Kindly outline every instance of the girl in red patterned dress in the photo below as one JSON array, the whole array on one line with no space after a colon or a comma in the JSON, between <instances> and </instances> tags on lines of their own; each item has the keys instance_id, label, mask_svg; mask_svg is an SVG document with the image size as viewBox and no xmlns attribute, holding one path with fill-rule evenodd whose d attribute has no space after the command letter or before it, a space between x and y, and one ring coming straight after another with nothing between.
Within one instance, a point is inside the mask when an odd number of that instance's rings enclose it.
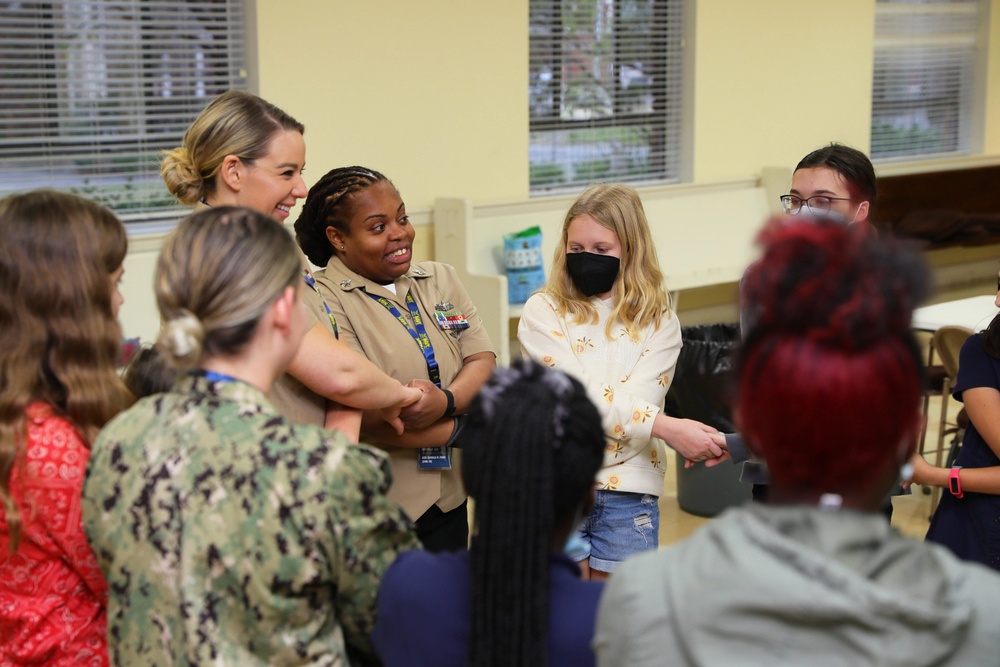
<instances>
[{"instance_id":1,"label":"girl in red patterned dress","mask_svg":"<svg viewBox=\"0 0 1000 667\"><path fill-rule=\"evenodd\" d=\"M73 195L43 190L10 196L0 202L0 378L0 666L29 664L102 666L108 664L105 633L107 588L83 530L80 509L82 484L89 456L89 443L104 424L132 400L114 368L122 332L115 316L123 300L117 288L126 249L125 229L117 218L102 206Z\"/></svg>"}]
</instances>

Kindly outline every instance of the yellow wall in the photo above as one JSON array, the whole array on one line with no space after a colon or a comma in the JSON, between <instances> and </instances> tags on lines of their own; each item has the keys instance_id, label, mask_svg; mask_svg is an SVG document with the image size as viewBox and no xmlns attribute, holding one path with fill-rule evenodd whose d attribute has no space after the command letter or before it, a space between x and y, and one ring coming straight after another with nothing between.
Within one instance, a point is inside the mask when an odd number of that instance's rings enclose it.
<instances>
[{"instance_id":1,"label":"yellow wall","mask_svg":"<svg viewBox=\"0 0 1000 667\"><path fill-rule=\"evenodd\" d=\"M526 1L470 2L466 0L367 0L360 2L317 0L257 0L260 95L287 110L307 126L307 182L313 182L332 167L359 164L378 169L395 181L410 208L428 208L436 196L459 195L482 201L510 200L527 196L527 126L528 8Z\"/></svg>"},{"instance_id":2,"label":"yellow wall","mask_svg":"<svg viewBox=\"0 0 1000 667\"><path fill-rule=\"evenodd\" d=\"M472 2L465 0L372 0L355 4L322 0L257 0L260 93L306 123L310 183L331 167L357 162L381 169L399 185L410 208L429 208L437 196L465 196L480 204L527 198L527 0ZM833 139L868 150L875 0L695 0L688 46L694 59L693 114L687 119L692 153L691 174L699 182L756 176L764 165L791 166L807 152ZM1000 0L990 0L991 47L987 76L986 153L1000 155Z\"/></svg>"},{"instance_id":3,"label":"yellow wall","mask_svg":"<svg viewBox=\"0 0 1000 667\"><path fill-rule=\"evenodd\" d=\"M433 226L425 223L436 196L468 197L477 205L527 199L528 192L528 121L527 116L528 0L368 0L350 3L340 0L256 0L259 93L307 124L307 182L311 184L332 167L359 163L384 171L400 189L419 227L414 253L417 260L433 257ZM691 138L689 171L697 183L754 177L766 166L791 167L807 152L833 139L868 150L875 0L693 0L687 45L693 61L686 135ZM126 334L152 338L159 326L150 288L159 239L134 239L126 264L124 323ZM990 0L988 64L986 69L984 153L1000 157L1000 0Z\"/></svg>"},{"instance_id":4,"label":"yellow wall","mask_svg":"<svg viewBox=\"0 0 1000 667\"><path fill-rule=\"evenodd\" d=\"M694 158L693 171L695 182L756 176L763 166L792 166L808 152L834 139L867 150L870 138L870 114L873 60L874 0L768 0L764 2L746 2L739 0L699 0L695 5Z\"/></svg>"},{"instance_id":5,"label":"yellow wall","mask_svg":"<svg viewBox=\"0 0 1000 667\"><path fill-rule=\"evenodd\" d=\"M984 137L984 153L1000 155L1000 0L991 0L989 30L989 50L987 60L986 91L986 119Z\"/></svg>"}]
</instances>

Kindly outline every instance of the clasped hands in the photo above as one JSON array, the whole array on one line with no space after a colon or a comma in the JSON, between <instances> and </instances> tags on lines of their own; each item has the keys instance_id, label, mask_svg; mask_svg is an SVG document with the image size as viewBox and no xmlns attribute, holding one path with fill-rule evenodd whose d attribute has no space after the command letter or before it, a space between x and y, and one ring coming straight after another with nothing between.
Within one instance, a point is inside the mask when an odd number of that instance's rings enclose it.
<instances>
[{"instance_id":1,"label":"clasped hands","mask_svg":"<svg viewBox=\"0 0 1000 667\"><path fill-rule=\"evenodd\" d=\"M444 392L431 381L422 379L414 379L406 386L419 389L423 394L417 401L403 408L400 412L400 416L407 429L423 429L442 419L448 406L448 400Z\"/></svg>"},{"instance_id":2,"label":"clasped hands","mask_svg":"<svg viewBox=\"0 0 1000 667\"><path fill-rule=\"evenodd\" d=\"M707 467L714 467L730 458L724 435L715 428L694 420L686 419L673 419L671 424L666 442L685 459L684 467L689 468L701 462Z\"/></svg>"}]
</instances>

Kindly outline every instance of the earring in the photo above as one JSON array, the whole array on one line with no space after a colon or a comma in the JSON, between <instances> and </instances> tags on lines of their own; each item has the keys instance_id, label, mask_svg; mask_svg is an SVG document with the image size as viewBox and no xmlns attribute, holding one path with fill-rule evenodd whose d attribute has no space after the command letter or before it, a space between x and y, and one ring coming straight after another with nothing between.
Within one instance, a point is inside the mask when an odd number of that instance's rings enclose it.
<instances>
[{"instance_id":1,"label":"earring","mask_svg":"<svg viewBox=\"0 0 1000 667\"><path fill-rule=\"evenodd\" d=\"M343 244L341 244L340 248L341 250L345 250L345 245Z\"/></svg>"}]
</instances>

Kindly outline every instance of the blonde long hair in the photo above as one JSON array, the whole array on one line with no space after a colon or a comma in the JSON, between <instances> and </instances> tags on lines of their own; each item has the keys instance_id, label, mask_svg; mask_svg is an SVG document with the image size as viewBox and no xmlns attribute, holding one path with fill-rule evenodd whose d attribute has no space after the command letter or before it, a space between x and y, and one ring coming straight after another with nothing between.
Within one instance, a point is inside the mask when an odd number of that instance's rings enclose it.
<instances>
[{"instance_id":1,"label":"blonde long hair","mask_svg":"<svg viewBox=\"0 0 1000 667\"><path fill-rule=\"evenodd\" d=\"M566 251L570 222L582 215L588 215L600 224L615 233L622 246L621 267L612 290L615 308L605 327L605 334L610 340L612 326L619 320L630 332L652 324L658 328L664 314L670 318L669 300L641 199L635 190L623 184L595 184L582 193L567 211L562 228L560 243L555 252L551 277L542 291L555 301L557 313L562 317L570 317L574 323L598 322L597 311L573 283L566 266Z\"/></svg>"},{"instance_id":2,"label":"blonde long hair","mask_svg":"<svg viewBox=\"0 0 1000 667\"><path fill-rule=\"evenodd\" d=\"M26 408L31 402L42 401L74 424L88 444L108 420L131 403L132 397L116 373L117 354L121 341L121 328L113 313L110 273L119 267L127 249L123 224L106 208L77 196L46 189L12 196L0 201L0 332L0 501L9 527L12 552L17 550L22 520L10 490L11 476L19 462L23 463L26 429Z\"/></svg>"}]
</instances>

